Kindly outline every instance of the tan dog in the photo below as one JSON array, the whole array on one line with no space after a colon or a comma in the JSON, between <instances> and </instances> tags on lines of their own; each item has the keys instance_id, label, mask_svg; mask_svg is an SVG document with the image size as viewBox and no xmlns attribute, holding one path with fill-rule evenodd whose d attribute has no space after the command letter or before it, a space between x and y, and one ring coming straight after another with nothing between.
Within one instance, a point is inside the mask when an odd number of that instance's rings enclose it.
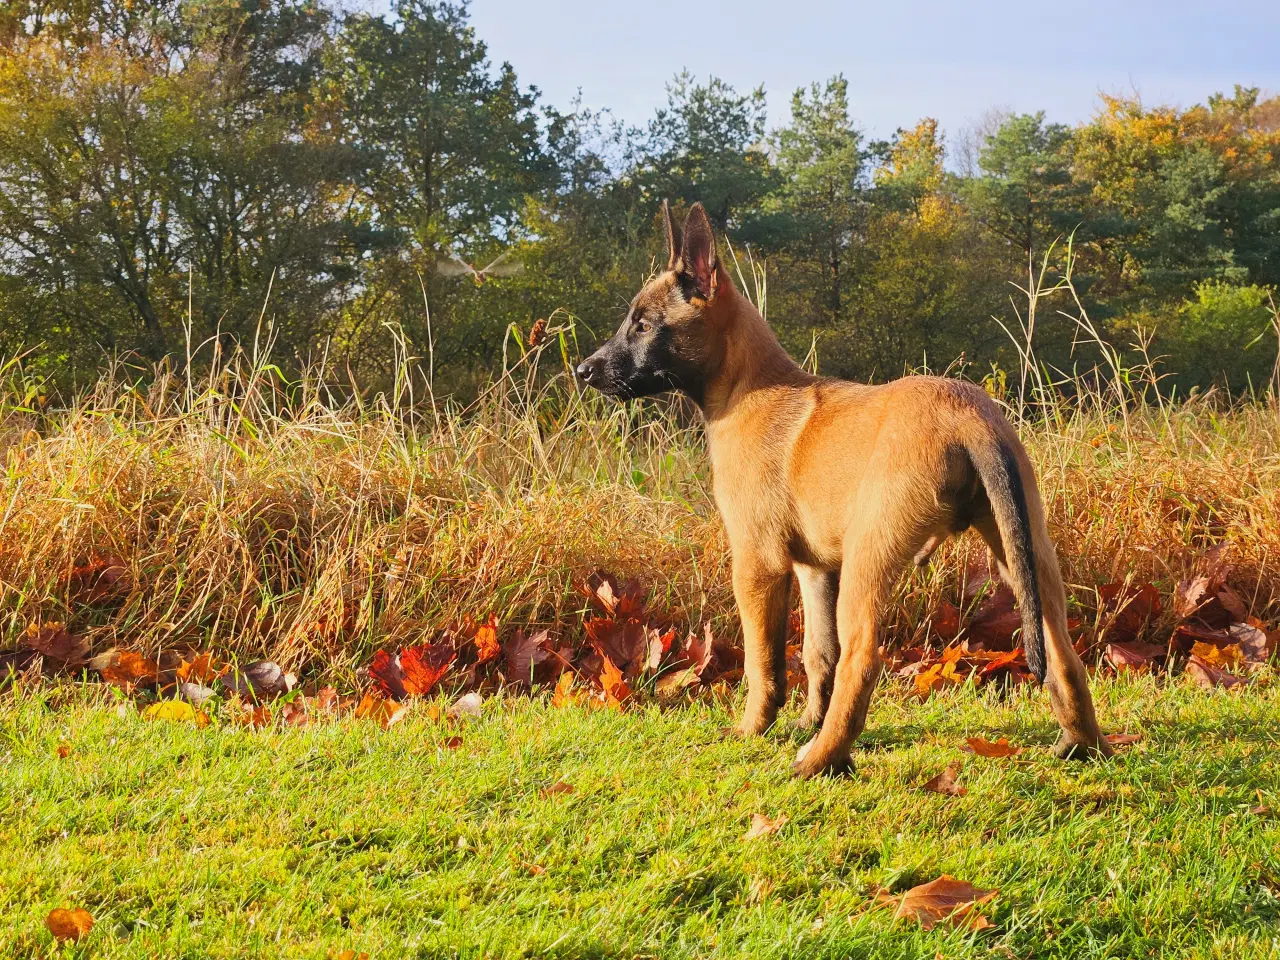
<instances>
[{"instance_id":1,"label":"tan dog","mask_svg":"<svg viewBox=\"0 0 1280 960\"><path fill-rule=\"evenodd\" d=\"M800 751L792 770L805 777L849 766L851 744L864 727L869 700L880 671L878 621L900 572L914 559L919 564L949 535L974 527L990 547L1021 608L1026 662L1046 687L1063 734L1055 750L1059 756L1110 755L1110 747L1100 733L1081 661L1073 649L1066 624L1065 593L1030 462L1013 429L983 390L961 381L913 376L871 387L807 374L788 356L755 307L736 291L721 263L704 209L695 203L680 231L663 204L670 257L666 269L639 291L617 333L577 368L582 381L614 397L638 397L677 389L701 406L714 475L714 493L732 548L734 590L744 633L748 695L740 732L757 735L771 726L786 695L785 641L792 576L799 581L806 621L803 655L810 687L803 722L821 728Z\"/></svg>"}]
</instances>

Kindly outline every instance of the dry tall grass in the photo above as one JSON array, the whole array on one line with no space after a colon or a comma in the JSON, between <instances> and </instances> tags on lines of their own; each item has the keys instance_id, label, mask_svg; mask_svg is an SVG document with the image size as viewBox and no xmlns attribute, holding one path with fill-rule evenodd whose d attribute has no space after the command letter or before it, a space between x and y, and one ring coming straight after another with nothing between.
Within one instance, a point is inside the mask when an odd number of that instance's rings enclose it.
<instances>
[{"instance_id":1,"label":"dry tall grass","mask_svg":"<svg viewBox=\"0 0 1280 960\"><path fill-rule=\"evenodd\" d=\"M571 378L571 328L519 359L473 406L462 410L436 401L409 365L393 393L370 402L336 398L320 376L286 384L275 369L239 352L196 384L164 371L140 389L109 371L90 395L66 409L46 410L16 361L3 368L0 446L0 649L13 647L30 624L65 621L100 648L114 645L150 652L181 646L208 647L242 659L265 657L341 679L375 649L420 638L452 620L495 613L505 624L571 625L583 603L575 585L596 566L645 582L659 604L735 631L725 543L715 514L695 419L673 402L621 407L579 393ZM1189 575L1209 544L1226 543L1254 615L1273 622L1280 614L1280 420L1274 403L1255 401L1226 408L1214 396L1169 404L1118 367L1109 378L1052 386L1028 352L1021 399L1010 406L1036 463L1073 599L1086 619L1097 610L1095 586L1129 577L1170 586ZM920 640L940 599L958 599L960 579L981 554L971 536L948 545L927 570L910 575L891 627L900 639ZM95 561L124 568L107 589L87 598L79 569Z\"/></svg>"}]
</instances>

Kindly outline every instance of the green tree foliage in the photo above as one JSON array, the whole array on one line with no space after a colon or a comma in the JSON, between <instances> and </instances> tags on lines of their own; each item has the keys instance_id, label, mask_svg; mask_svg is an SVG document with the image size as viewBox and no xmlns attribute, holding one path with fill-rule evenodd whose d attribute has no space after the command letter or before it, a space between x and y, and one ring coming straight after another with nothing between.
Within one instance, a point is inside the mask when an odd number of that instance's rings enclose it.
<instances>
[{"instance_id":1,"label":"green tree foliage","mask_svg":"<svg viewBox=\"0 0 1280 960\"><path fill-rule=\"evenodd\" d=\"M668 85L668 104L652 118L641 142L640 174L652 195L667 197L685 206L701 199L713 224L724 231L769 189L773 169L763 148L766 130L766 101L762 86L741 96L727 83L714 77L702 86L685 70Z\"/></svg>"},{"instance_id":2,"label":"green tree foliage","mask_svg":"<svg viewBox=\"0 0 1280 960\"><path fill-rule=\"evenodd\" d=\"M854 246L865 223L868 187L862 138L850 122L847 81L839 75L823 84L796 91L792 98L791 123L772 134L771 145L776 161L778 186L765 200L754 230L767 246L784 251L786 269L777 288L786 307L784 314L792 324L837 329L845 319Z\"/></svg>"},{"instance_id":3,"label":"green tree foliage","mask_svg":"<svg viewBox=\"0 0 1280 960\"><path fill-rule=\"evenodd\" d=\"M0 61L0 231L6 287L21 294L0 300L0 308L16 312L2 327L49 343L54 357L78 357L91 365L104 348L136 350L155 360L180 347L187 309L199 325L192 333L198 341L214 333L250 339L266 303L285 342L303 347L318 334L354 273L365 240L348 217L343 199L356 155L337 140L335 129L314 94L330 17L315 7L283 3L209 3L167 8L79 4L47 9L6 6L6 53Z\"/></svg>"},{"instance_id":4,"label":"green tree foliage","mask_svg":"<svg viewBox=\"0 0 1280 960\"><path fill-rule=\"evenodd\" d=\"M964 193L972 212L984 226L1022 252L1025 261L1038 261L1052 242L1073 231L1084 220L1082 187L1072 178L1071 130L1062 124L1046 124L1042 113L1009 117L981 148L978 161L982 175L966 182Z\"/></svg>"},{"instance_id":5,"label":"green tree foliage","mask_svg":"<svg viewBox=\"0 0 1280 960\"><path fill-rule=\"evenodd\" d=\"M399 0L389 15L338 14L312 0L0 0L0 355L36 347L32 361L65 385L87 381L108 351L184 356L188 325L195 342L252 341L261 320L271 325L273 360L295 369L317 355L348 369L356 385L382 387L401 348L430 361L436 392L474 391L539 317L574 317L582 348L611 328L660 255L659 201L703 202L736 251L766 265L770 320L797 354L816 346L822 372L884 379L925 363L936 369L961 356L981 370L1018 361L993 315L1009 320L1030 264L1061 270L1063 239L1073 236L1076 282L1093 317L1118 347L1151 331L1179 386L1264 383L1277 351L1267 327L1269 296L1280 283L1280 100L1243 87L1184 110L1106 96L1090 122L1067 128L1038 113L996 118L968 145L958 173L936 122L926 119L882 143L868 143L852 123L848 86L841 76L795 91L786 123L769 131L763 88L741 93L719 78L674 77L664 106L638 128L573 103L562 113L521 85L511 64L493 65L461 2ZM1075 325L1048 305L1036 323L1039 359L1062 369L1092 363L1078 348ZM501 267L485 277L463 268L500 259Z\"/></svg>"}]
</instances>

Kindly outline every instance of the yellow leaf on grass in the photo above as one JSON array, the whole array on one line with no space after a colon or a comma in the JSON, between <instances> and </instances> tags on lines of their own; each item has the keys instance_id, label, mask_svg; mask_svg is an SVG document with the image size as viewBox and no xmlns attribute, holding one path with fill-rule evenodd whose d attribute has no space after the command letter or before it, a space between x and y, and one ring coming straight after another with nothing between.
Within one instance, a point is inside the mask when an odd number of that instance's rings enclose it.
<instances>
[{"instance_id":1,"label":"yellow leaf on grass","mask_svg":"<svg viewBox=\"0 0 1280 960\"><path fill-rule=\"evenodd\" d=\"M181 700L165 700L150 705L143 712L143 718L147 720L160 720L174 722L194 721L200 727L206 726L209 722L208 716L202 711L198 710L189 703Z\"/></svg>"}]
</instances>

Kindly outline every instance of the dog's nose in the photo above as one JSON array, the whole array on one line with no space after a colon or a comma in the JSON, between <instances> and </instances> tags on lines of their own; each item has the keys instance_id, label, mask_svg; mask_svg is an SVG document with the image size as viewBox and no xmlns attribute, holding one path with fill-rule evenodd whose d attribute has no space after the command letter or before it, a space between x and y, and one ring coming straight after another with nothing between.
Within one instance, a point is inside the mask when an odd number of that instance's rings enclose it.
<instances>
[{"instance_id":1,"label":"dog's nose","mask_svg":"<svg viewBox=\"0 0 1280 960\"><path fill-rule=\"evenodd\" d=\"M589 359L580 363L576 369L577 376L585 383L589 384L596 371L594 365Z\"/></svg>"}]
</instances>

